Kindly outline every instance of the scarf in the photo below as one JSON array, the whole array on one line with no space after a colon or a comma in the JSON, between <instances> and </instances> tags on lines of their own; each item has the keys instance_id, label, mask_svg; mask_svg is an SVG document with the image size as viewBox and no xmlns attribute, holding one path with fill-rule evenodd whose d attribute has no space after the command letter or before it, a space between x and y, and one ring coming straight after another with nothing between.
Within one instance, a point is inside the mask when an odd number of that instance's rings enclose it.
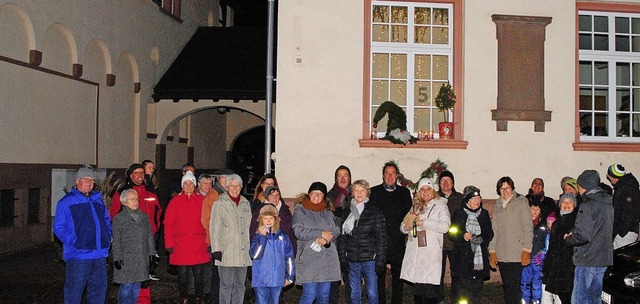
<instances>
[{"instance_id":1,"label":"scarf","mask_svg":"<svg viewBox=\"0 0 640 304\"><path fill-rule=\"evenodd\" d=\"M349 195L350 194L348 189L342 188L336 183L334 183L334 185L332 189L333 192L334 190L337 194L334 201L334 206L337 208L342 208L344 204L346 199Z\"/></svg>"},{"instance_id":2,"label":"scarf","mask_svg":"<svg viewBox=\"0 0 640 304\"><path fill-rule=\"evenodd\" d=\"M357 205L355 199L352 199L350 205L350 211L351 211L349 215L345 221L342 228L343 228L344 233L351 235L352 232L356 222L358 221L360 217L360 213L357 207ZM368 197L360 204L364 204L368 203L369 199Z\"/></svg>"},{"instance_id":3,"label":"scarf","mask_svg":"<svg viewBox=\"0 0 640 304\"><path fill-rule=\"evenodd\" d=\"M480 206L477 210L472 210L465 204L463 210L468 214L467 220L465 226L466 231L470 233L475 236L477 235L481 235L481 228L477 219L478 216L480 216L482 208ZM483 264L482 252L480 244L474 244L474 242L471 242L471 248L474 253L474 260L473 258L474 266L474 270L480 270L484 269Z\"/></svg>"},{"instance_id":4,"label":"scarf","mask_svg":"<svg viewBox=\"0 0 640 304\"><path fill-rule=\"evenodd\" d=\"M304 208L311 211L320 212L326 210L327 208L326 204L322 203L323 202L316 204L312 203L308 197L302 200L302 202L301 202Z\"/></svg>"},{"instance_id":5,"label":"scarf","mask_svg":"<svg viewBox=\"0 0 640 304\"><path fill-rule=\"evenodd\" d=\"M230 199L237 205L239 205L239 203L241 199L241 195L239 195L236 197L234 197L229 194Z\"/></svg>"},{"instance_id":6,"label":"scarf","mask_svg":"<svg viewBox=\"0 0 640 304\"><path fill-rule=\"evenodd\" d=\"M138 223L142 214L141 210L139 208L134 210L125 205L123 205L122 211L127 212L128 215L137 223Z\"/></svg>"}]
</instances>

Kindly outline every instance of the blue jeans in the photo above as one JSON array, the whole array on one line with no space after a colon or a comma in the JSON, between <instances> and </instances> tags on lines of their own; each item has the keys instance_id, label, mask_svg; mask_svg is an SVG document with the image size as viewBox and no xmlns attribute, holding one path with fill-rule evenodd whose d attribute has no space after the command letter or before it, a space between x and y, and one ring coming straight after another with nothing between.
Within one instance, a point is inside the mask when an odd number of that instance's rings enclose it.
<instances>
[{"instance_id":1,"label":"blue jeans","mask_svg":"<svg viewBox=\"0 0 640 304\"><path fill-rule=\"evenodd\" d=\"M300 299L299 304L310 304L314 303L314 299L316 304L328 304L330 290L331 282L314 282L312 283L307 283L303 284L303 292Z\"/></svg>"},{"instance_id":2,"label":"blue jeans","mask_svg":"<svg viewBox=\"0 0 640 304\"><path fill-rule=\"evenodd\" d=\"M280 295L283 287L254 287L255 294L256 304L278 304Z\"/></svg>"},{"instance_id":3,"label":"blue jeans","mask_svg":"<svg viewBox=\"0 0 640 304\"><path fill-rule=\"evenodd\" d=\"M121 284L120 287L118 297L118 304L135 304L137 303L141 282L136 282L134 283L129 283Z\"/></svg>"},{"instance_id":4,"label":"blue jeans","mask_svg":"<svg viewBox=\"0 0 640 304\"><path fill-rule=\"evenodd\" d=\"M591 267L575 266L575 273L572 297L572 304L589 304L587 303L597 304L601 304L601 296L603 284L603 279L606 267Z\"/></svg>"},{"instance_id":5,"label":"blue jeans","mask_svg":"<svg viewBox=\"0 0 640 304\"><path fill-rule=\"evenodd\" d=\"M362 292L361 284L363 276L364 275L368 304L378 304L378 296L377 275L375 271L375 261L371 261L361 262L355 262L349 261L349 284L351 288L351 300L352 304L358 304L362 303Z\"/></svg>"},{"instance_id":6,"label":"blue jeans","mask_svg":"<svg viewBox=\"0 0 640 304\"><path fill-rule=\"evenodd\" d=\"M80 260L70 260L66 261L66 275L64 289L64 304L76 304L81 302L85 287L87 290L87 304L104 304L106 299L107 289L107 265L106 258L98 258L100 259Z\"/></svg>"}]
</instances>

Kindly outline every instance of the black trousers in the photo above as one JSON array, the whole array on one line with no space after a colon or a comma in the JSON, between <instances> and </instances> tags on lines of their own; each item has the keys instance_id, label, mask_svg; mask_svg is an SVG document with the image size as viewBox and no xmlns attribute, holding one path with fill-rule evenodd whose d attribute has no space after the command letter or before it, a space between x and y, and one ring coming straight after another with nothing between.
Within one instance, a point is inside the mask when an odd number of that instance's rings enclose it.
<instances>
[{"instance_id":1,"label":"black trousers","mask_svg":"<svg viewBox=\"0 0 640 304\"><path fill-rule=\"evenodd\" d=\"M188 298L189 294L189 279L191 273L193 275L195 291L195 296L198 298L203 298L204 294L204 277L205 267L209 264L197 264L199 265L187 266L177 266L178 274L178 285L179 293L181 298Z\"/></svg>"},{"instance_id":2,"label":"black trousers","mask_svg":"<svg viewBox=\"0 0 640 304\"><path fill-rule=\"evenodd\" d=\"M392 260L394 261L389 261L392 280L392 293L391 304L403 304L403 292L404 282L400 278L401 269L402 265L402 260ZM378 303L386 303L386 296L385 285L386 271L389 270L385 268L385 271L378 275Z\"/></svg>"},{"instance_id":3,"label":"black trousers","mask_svg":"<svg viewBox=\"0 0 640 304\"><path fill-rule=\"evenodd\" d=\"M523 268L520 262L498 262L498 265L503 285L505 304L520 304L522 299L522 293L520 287L522 268Z\"/></svg>"}]
</instances>

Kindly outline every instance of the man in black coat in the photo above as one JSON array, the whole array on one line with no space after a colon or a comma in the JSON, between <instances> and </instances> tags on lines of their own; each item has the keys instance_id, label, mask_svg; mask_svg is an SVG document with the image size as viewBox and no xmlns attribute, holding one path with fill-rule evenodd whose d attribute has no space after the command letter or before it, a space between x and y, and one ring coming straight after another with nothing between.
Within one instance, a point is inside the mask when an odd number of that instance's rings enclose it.
<instances>
[{"instance_id":1,"label":"man in black coat","mask_svg":"<svg viewBox=\"0 0 640 304\"><path fill-rule=\"evenodd\" d=\"M631 243L635 242L638 238L640 215L640 195L639 182L631 173L627 173L621 164L613 164L608 168L606 177L613 187L613 205L614 209L613 234L613 239L614 249L618 248Z\"/></svg>"},{"instance_id":2,"label":"man in black coat","mask_svg":"<svg viewBox=\"0 0 640 304\"><path fill-rule=\"evenodd\" d=\"M383 214L385 218L387 234L387 262L390 266L392 278L392 304L402 304L403 281L400 279L400 275L406 244L406 236L400 230L400 226L404 217L412 207L412 201L410 192L408 189L397 184L398 174L399 170L395 162L389 161L383 167L383 183L371 188L370 200L372 201L372 205L379 209ZM378 276L378 299L379 303L386 303L385 281L386 273L386 267Z\"/></svg>"}]
</instances>

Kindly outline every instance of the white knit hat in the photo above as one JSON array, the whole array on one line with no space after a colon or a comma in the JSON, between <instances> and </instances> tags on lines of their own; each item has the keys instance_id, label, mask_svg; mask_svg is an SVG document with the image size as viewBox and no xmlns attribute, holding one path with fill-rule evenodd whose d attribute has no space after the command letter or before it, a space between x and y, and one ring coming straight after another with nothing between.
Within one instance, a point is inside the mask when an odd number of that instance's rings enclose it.
<instances>
[{"instance_id":1,"label":"white knit hat","mask_svg":"<svg viewBox=\"0 0 640 304\"><path fill-rule=\"evenodd\" d=\"M437 185L430 179L428 178L424 178L419 181L417 190L419 191L423 186L428 186L437 191L438 189Z\"/></svg>"},{"instance_id":2,"label":"white knit hat","mask_svg":"<svg viewBox=\"0 0 640 304\"><path fill-rule=\"evenodd\" d=\"M182 176L181 185L183 188L184 186L185 181L190 180L192 181L195 186L196 184L196 178L191 171L187 171L183 177Z\"/></svg>"}]
</instances>

